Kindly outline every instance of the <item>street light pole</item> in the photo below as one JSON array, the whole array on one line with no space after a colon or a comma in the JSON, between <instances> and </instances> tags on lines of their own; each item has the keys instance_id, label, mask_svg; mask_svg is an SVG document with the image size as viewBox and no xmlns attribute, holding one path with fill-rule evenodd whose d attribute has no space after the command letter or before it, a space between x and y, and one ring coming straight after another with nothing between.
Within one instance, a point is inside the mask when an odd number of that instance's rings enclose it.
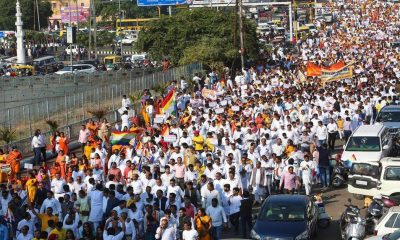
<instances>
[{"instance_id":1,"label":"street light pole","mask_svg":"<svg viewBox=\"0 0 400 240\"><path fill-rule=\"evenodd\" d=\"M71 29L72 31L72 11L71 0L68 0L69 12L69 26ZM72 64L73 60L72 45L72 44L71 42L70 45L70 58L71 76L72 78L73 70Z\"/></svg>"},{"instance_id":2,"label":"street light pole","mask_svg":"<svg viewBox=\"0 0 400 240\"><path fill-rule=\"evenodd\" d=\"M121 7L121 0L119 0L119 22L120 32L121 30L122 22ZM123 56L123 46L122 39L120 39L120 55ZM121 35L121 33L118 34Z\"/></svg>"},{"instance_id":3,"label":"street light pole","mask_svg":"<svg viewBox=\"0 0 400 240\"><path fill-rule=\"evenodd\" d=\"M243 5L242 0L239 0L239 21L240 39L240 47L241 47L240 51L241 59L241 64L243 70L245 65L244 58L244 39L243 16Z\"/></svg>"}]
</instances>

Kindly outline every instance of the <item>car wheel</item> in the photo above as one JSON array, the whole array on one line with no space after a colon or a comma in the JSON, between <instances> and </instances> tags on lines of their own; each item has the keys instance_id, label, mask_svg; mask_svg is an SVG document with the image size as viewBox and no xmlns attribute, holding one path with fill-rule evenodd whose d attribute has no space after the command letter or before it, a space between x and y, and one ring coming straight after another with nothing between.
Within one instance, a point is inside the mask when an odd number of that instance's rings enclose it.
<instances>
[{"instance_id":1,"label":"car wheel","mask_svg":"<svg viewBox=\"0 0 400 240\"><path fill-rule=\"evenodd\" d=\"M328 219L320 219L322 220L318 220L318 227L324 229L328 228L330 224L330 220Z\"/></svg>"},{"instance_id":2,"label":"car wheel","mask_svg":"<svg viewBox=\"0 0 400 240\"><path fill-rule=\"evenodd\" d=\"M353 197L358 200L364 200L364 195L358 194L353 194Z\"/></svg>"}]
</instances>

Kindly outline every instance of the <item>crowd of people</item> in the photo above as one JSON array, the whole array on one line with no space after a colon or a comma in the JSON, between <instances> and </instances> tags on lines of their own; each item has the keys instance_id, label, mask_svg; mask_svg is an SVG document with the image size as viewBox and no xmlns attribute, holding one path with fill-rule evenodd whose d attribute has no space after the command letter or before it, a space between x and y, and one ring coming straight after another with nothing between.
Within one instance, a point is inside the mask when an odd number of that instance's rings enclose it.
<instances>
[{"instance_id":1,"label":"crowd of people","mask_svg":"<svg viewBox=\"0 0 400 240\"><path fill-rule=\"evenodd\" d=\"M47 141L38 129L32 140L35 168L22 176L20 170L21 153L15 147L7 154L0 150L0 162L9 164L10 168L0 174L0 180L8 182L1 185L0 216L0 239L47 239L86 240L99 239L112 240L123 239L200 240L221 239L224 228L247 239L252 223L252 208L261 205L268 195L284 193L313 195L316 184L323 189L330 187L330 177L333 164L332 155L338 140L346 141L354 129L363 124L373 124L373 119L383 106L397 103L398 50L390 47L399 32L399 7L378 1L370 2L353 0L341 5L330 5L339 20L329 26L320 27L318 37L297 41L298 57L279 48L269 56L281 64L268 70L262 64L240 71L212 71L206 76L194 75L192 87L185 79L172 82L165 94L174 92L175 111L162 112L163 100L152 96L150 91L145 90L141 101L143 112L132 111L133 104L125 95L122 100L122 122L113 126L105 120L97 122L89 121L79 132L80 150L71 152L68 147L69 140L65 133L55 132L50 141L56 160L50 169L46 157ZM347 62L355 62L354 77L321 85L320 79L300 76L308 61L327 66L341 60ZM110 144L111 131L135 135L126 145Z\"/></svg>"}]
</instances>

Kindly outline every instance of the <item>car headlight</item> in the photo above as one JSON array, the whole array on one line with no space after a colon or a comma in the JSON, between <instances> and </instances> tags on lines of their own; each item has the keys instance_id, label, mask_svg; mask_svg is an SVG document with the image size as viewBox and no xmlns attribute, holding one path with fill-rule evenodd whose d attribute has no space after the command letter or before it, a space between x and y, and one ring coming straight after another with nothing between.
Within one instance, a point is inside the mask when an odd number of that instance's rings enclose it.
<instances>
[{"instance_id":1,"label":"car headlight","mask_svg":"<svg viewBox=\"0 0 400 240\"><path fill-rule=\"evenodd\" d=\"M250 233L251 240L252 239L260 240L261 238L259 234L258 235L254 229L252 229Z\"/></svg>"},{"instance_id":2,"label":"car headlight","mask_svg":"<svg viewBox=\"0 0 400 240\"><path fill-rule=\"evenodd\" d=\"M308 239L308 235L309 235L307 230L303 232L294 239L297 240L304 240Z\"/></svg>"}]
</instances>

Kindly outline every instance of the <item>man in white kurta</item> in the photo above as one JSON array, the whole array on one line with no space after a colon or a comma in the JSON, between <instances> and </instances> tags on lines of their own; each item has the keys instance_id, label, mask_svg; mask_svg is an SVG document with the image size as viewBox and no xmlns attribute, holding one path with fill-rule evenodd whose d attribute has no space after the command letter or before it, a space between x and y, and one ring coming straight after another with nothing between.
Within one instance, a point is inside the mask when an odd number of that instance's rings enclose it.
<instances>
[{"instance_id":1,"label":"man in white kurta","mask_svg":"<svg viewBox=\"0 0 400 240\"><path fill-rule=\"evenodd\" d=\"M308 155L305 155L304 157L304 161L302 161L300 165L300 169L304 186L305 187L306 195L310 195L311 194L312 180L312 173L315 168L314 163L314 162L310 160Z\"/></svg>"},{"instance_id":2,"label":"man in white kurta","mask_svg":"<svg viewBox=\"0 0 400 240\"><path fill-rule=\"evenodd\" d=\"M250 184L253 188L253 192L255 196L255 203L257 204L261 203L262 199L262 197L264 194L265 187L267 183L266 172L265 168L261 167L261 162L257 160L256 166L252 171L251 177L250 180Z\"/></svg>"},{"instance_id":3,"label":"man in white kurta","mask_svg":"<svg viewBox=\"0 0 400 240\"><path fill-rule=\"evenodd\" d=\"M91 209L89 216L89 222L92 222L94 225L94 230L95 228L96 230L103 218L103 211L101 211L101 210L103 206L103 192L99 190L101 189L101 185L96 185L95 189L89 192L89 196Z\"/></svg>"}]
</instances>

